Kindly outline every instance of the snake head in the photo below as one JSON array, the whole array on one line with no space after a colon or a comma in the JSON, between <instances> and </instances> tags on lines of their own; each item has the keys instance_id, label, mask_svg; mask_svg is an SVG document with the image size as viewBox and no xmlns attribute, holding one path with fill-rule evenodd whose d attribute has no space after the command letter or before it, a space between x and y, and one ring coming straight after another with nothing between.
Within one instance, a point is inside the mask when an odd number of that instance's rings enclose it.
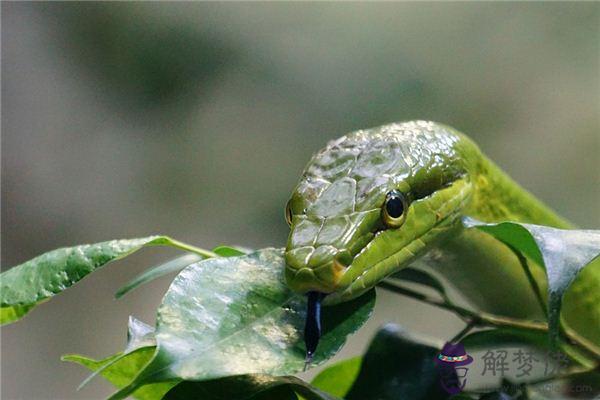
<instances>
[{"instance_id":1,"label":"snake head","mask_svg":"<svg viewBox=\"0 0 600 400\"><path fill-rule=\"evenodd\" d=\"M429 122L416 121L354 132L330 143L310 160L286 207L286 218L291 228L285 252L286 268L285 275L288 286L299 293L318 292L328 294L323 303L331 304L351 299L367 291L382 279L403 267L424 251L428 243L451 231L470 193L468 169L464 152L473 151L470 141L449 128Z\"/></svg>"}]
</instances>

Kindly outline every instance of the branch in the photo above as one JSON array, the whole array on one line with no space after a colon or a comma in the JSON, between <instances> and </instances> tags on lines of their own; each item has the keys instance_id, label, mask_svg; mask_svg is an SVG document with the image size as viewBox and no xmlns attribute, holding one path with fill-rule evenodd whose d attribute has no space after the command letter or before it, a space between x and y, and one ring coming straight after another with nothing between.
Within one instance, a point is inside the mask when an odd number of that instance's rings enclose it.
<instances>
[{"instance_id":1,"label":"branch","mask_svg":"<svg viewBox=\"0 0 600 400\"><path fill-rule=\"evenodd\" d=\"M444 301L411 289L394 284L386 281L382 281L376 286L423 302L449 311L454 313L471 324L480 326L497 327L508 327L533 331L543 332L548 333L548 324L543 322L530 321L494 315L484 312L478 312L456 305L449 301ZM571 329L565 329L565 335L569 342L585 350L592 355L597 363L600 363L600 350L597 346L581 336Z\"/></svg>"}]
</instances>

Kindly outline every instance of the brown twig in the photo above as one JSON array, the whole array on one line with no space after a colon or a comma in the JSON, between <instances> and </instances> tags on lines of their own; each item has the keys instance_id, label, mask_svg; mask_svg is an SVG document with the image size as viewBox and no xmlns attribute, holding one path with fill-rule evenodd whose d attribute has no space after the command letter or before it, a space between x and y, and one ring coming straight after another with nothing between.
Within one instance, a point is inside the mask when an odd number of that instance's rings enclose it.
<instances>
[{"instance_id":1,"label":"brown twig","mask_svg":"<svg viewBox=\"0 0 600 400\"><path fill-rule=\"evenodd\" d=\"M527 330L547 333L549 331L548 324L544 322L530 321L494 315L484 312L476 312L454 304L448 301L441 300L414 290L385 281L378 283L379 287L423 302L452 312L475 326L502 327L508 327ZM571 329L565 329L564 334L569 342L584 350L592 356L597 364L600 364L600 349L594 344Z\"/></svg>"}]
</instances>

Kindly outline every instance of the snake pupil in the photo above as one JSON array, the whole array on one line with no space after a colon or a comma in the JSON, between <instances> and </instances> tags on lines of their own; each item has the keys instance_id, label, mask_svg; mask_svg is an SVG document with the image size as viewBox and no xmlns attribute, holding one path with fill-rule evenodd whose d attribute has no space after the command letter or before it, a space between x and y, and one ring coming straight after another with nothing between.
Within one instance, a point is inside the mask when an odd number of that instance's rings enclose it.
<instances>
[{"instance_id":1,"label":"snake pupil","mask_svg":"<svg viewBox=\"0 0 600 400\"><path fill-rule=\"evenodd\" d=\"M404 205L402 200L400 197L394 196L396 197L390 197L385 205L387 214L392 218L398 218L403 215L404 209Z\"/></svg>"}]
</instances>

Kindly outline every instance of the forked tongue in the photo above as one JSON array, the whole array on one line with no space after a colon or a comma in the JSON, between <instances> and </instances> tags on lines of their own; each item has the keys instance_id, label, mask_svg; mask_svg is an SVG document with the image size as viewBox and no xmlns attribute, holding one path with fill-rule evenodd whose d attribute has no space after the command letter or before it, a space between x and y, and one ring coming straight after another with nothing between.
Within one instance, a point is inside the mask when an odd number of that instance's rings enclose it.
<instances>
[{"instance_id":1,"label":"forked tongue","mask_svg":"<svg viewBox=\"0 0 600 400\"><path fill-rule=\"evenodd\" d=\"M308 366L312 361L315 352L318 345L321 334L321 302L325 294L315 291L307 292L307 310L304 331L304 339L306 347L306 354L304 370L306 370Z\"/></svg>"}]
</instances>

